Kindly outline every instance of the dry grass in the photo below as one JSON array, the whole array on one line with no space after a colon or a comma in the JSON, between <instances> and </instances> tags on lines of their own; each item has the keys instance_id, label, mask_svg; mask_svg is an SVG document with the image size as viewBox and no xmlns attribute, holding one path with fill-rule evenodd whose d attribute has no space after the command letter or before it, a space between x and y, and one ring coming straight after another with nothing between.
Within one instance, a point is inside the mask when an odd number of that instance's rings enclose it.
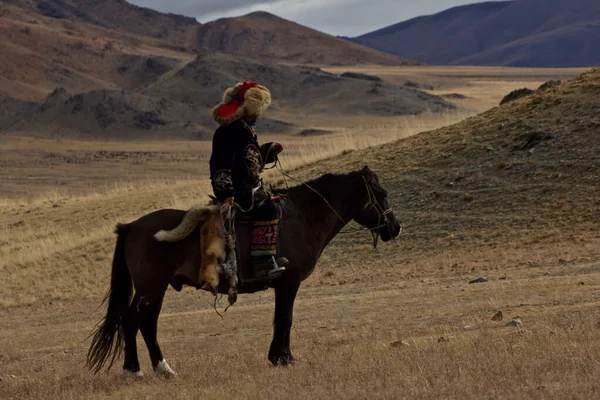
<instances>
[{"instance_id":1,"label":"dry grass","mask_svg":"<svg viewBox=\"0 0 600 400\"><path fill-rule=\"evenodd\" d=\"M399 84L411 81L424 86L433 86L435 90L428 92L439 95L457 93L468 97L462 100L450 99L464 108L479 113L497 105L504 96L515 89L525 87L535 89L544 82L557 79L564 80L584 72L587 68L519 68L463 66L459 67L435 66L393 68L380 66L350 67L352 71L378 76L388 81ZM348 71L349 67L322 67L326 70L338 74Z\"/></svg>"},{"instance_id":2,"label":"dry grass","mask_svg":"<svg viewBox=\"0 0 600 400\"><path fill-rule=\"evenodd\" d=\"M423 209L427 196L409 192L417 184L426 192L438 184L436 174L428 181L419 181L427 172L419 163L424 156L416 150L410 159L396 159L379 149L365 150L293 172L300 177L315 176L323 170L348 169L367 162L379 172L406 230L401 240L372 252L367 233L339 236L325 252L314 274L302 285L296 306L291 348L300 363L292 368L270 368L266 359L271 332L273 294L269 291L245 297L221 320L212 310L212 296L188 289L179 294L169 290L159 325L159 339L168 361L181 374L177 380L154 378L140 337L140 360L147 377L141 380L121 375L119 368L93 376L83 368L90 332L105 310L97 308L108 284L114 240L111 230L116 222L130 220L156 209L166 207L186 208L204 201L209 190L208 180L199 178L206 143L135 143L61 142L12 139L0 144L0 152L13 162L10 183L0 203L0 398L22 399L191 398L219 397L226 398L473 398L596 398L600 389L596 380L600 373L600 313L600 238L588 221L578 219L572 209L551 208L569 218L546 224L542 214L536 223L521 205L484 217L474 211L485 208L486 188L473 192L474 200L451 213L442 207L461 189L444 187L431 209ZM373 121L350 120L331 135L315 138L279 137L287 149L284 164L287 168L352 149L363 149L453 121L461 116L447 115L432 119ZM54 170L34 165L41 155L51 153L89 161L76 164L56 163ZM125 150L129 153L155 152L143 158L89 160L89 153ZM521 317L522 327L505 327L508 318ZM42 176L65 182L64 189L56 189ZM489 279L489 283L471 285L467 282L480 276ZM481 174L477 182L497 182L495 177ZM500 309L505 315L503 322L490 319ZM448 177L457 172L449 166ZM570 184L559 180L556 187Z\"/></svg>"},{"instance_id":3,"label":"dry grass","mask_svg":"<svg viewBox=\"0 0 600 400\"><path fill-rule=\"evenodd\" d=\"M82 369L87 334L100 313L89 314L97 302L54 303L29 309L3 311L0 326L6 339L0 345L3 362L1 373L0 394L5 398L153 398L165 396L178 398L231 397L252 398L279 397L327 399L331 398L594 398L598 389L596 377L600 371L597 315L599 272L570 265L570 274L545 276L546 268L508 269L509 279L478 286L444 273L437 273L431 278L401 278L401 268L387 282L342 284L334 286L312 285L302 290L297 303L292 341L300 365L287 369L269 368L265 357L269 339L272 299L268 293L245 298L221 320L210 309L210 296L190 291L180 294L169 293L160 324L160 336L166 356L182 376L171 381L149 377L137 380L122 376L118 370L93 376ZM522 328L505 327L506 320L496 323L489 319L498 310L503 310L506 317L521 316ZM143 369L148 373L149 368L144 349L140 347ZM364 269L379 268L363 254ZM35 325L31 327L14 326L25 318Z\"/></svg>"},{"instance_id":4,"label":"dry grass","mask_svg":"<svg viewBox=\"0 0 600 400\"><path fill-rule=\"evenodd\" d=\"M268 136L263 137L265 141L278 141L284 144L285 150L282 154L281 159L282 163L287 169L291 169L341 154L345 152L373 147L408 137L424 131L435 129L453 124L473 115L473 111L462 109L441 113L430 113L392 118L378 119L372 117L353 120L350 124L347 118L337 126L322 125L318 127L327 132L330 128L332 133L310 137Z\"/></svg>"}]
</instances>

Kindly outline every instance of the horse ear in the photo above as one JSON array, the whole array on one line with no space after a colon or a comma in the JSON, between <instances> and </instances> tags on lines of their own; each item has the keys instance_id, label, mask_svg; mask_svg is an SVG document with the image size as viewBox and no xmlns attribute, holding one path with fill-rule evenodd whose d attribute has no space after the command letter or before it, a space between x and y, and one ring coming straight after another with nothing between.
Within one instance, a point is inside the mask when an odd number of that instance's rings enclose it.
<instances>
[{"instance_id":1,"label":"horse ear","mask_svg":"<svg viewBox=\"0 0 600 400\"><path fill-rule=\"evenodd\" d=\"M372 172L368 166L364 166L364 168L362 170L364 173L369 174Z\"/></svg>"}]
</instances>

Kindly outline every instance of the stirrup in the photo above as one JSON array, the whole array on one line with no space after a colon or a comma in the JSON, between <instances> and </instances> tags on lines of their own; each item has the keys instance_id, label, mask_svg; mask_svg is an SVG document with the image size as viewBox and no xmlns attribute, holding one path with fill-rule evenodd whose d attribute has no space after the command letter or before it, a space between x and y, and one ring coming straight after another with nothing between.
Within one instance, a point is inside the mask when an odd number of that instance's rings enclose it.
<instances>
[{"instance_id":1,"label":"stirrup","mask_svg":"<svg viewBox=\"0 0 600 400\"><path fill-rule=\"evenodd\" d=\"M289 262L286 258L282 257L276 259L274 255L264 257L260 262L253 264L254 272L254 276L258 279L276 279L280 277L286 270L285 266L289 264Z\"/></svg>"},{"instance_id":2,"label":"stirrup","mask_svg":"<svg viewBox=\"0 0 600 400\"><path fill-rule=\"evenodd\" d=\"M277 259L276 260L274 256L272 256L273 268L268 272L268 276L271 277L279 277L285 270L286 272L286 267L289 263L288 259L284 257L281 257Z\"/></svg>"}]
</instances>

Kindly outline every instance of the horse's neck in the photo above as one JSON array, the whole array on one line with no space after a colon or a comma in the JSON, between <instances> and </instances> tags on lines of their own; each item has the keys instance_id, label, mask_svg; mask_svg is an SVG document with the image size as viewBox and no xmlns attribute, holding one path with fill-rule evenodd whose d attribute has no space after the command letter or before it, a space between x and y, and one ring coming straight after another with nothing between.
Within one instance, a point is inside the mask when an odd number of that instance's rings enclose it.
<instances>
[{"instance_id":1,"label":"horse's neck","mask_svg":"<svg viewBox=\"0 0 600 400\"><path fill-rule=\"evenodd\" d=\"M299 212L304 218L305 222L308 226L310 232L314 235L314 239L322 250L341 230L345 225L353 219L364 205L364 196L362 192L359 180L346 177L346 181L340 181L345 177L339 177L339 181L335 181L328 185L323 185L312 189L317 190L318 194L312 190L307 188L303 193L302 200L295 202Z\"/></svg>"}]
</instances>

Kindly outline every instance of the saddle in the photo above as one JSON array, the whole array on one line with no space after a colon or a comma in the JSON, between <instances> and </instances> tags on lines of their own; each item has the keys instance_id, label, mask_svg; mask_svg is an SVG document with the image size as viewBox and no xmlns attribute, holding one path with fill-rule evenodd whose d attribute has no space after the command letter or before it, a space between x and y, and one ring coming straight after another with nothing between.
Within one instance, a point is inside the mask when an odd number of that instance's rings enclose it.
<instances>
[{"instance_id":1,"label":"saddle","mask_svg":"<svg viewBox=\"0 0 600 400\"><path fill-rule=\"evenodd\" d=\"M240 292L245 293L253 293L268 289L272 280L269 276L261 271L257 270L252 261L252 246L253 240L254 220L244 213L238 217L236 217L234 222L236 259L238 268L237 273ZM276 231L279 232L280 220ZM279 244L277 239L277 247Z\"/></svg>"},{"instance_id":2,"label":"saddle","mask_svg":"<svg viewBox=\"0 0 600 400\"><path fill-rule=\"evenodd\" d=\"M197 257L187 261L176 270L171 282L174 289L180 292L185 285L209 291L215 294L219 293L228 295L229 304L233 305L237 300L238 293L253 293L266 290L270 287L273 277L258 271L252 261L252 248L255 220L249 213L243 213L236 209L232 216L221 215L218 211L212 214L210 218L199 223L200 230ZM277 240L276 245L278 249L279 232L281 220L279 220L275 234ZM214 198L210 204L216 211L221 208ZM276 204L281 214L282 199ZM191 209L187 214L197 213L197 209Z\"/></svg>"}]
</instances>

